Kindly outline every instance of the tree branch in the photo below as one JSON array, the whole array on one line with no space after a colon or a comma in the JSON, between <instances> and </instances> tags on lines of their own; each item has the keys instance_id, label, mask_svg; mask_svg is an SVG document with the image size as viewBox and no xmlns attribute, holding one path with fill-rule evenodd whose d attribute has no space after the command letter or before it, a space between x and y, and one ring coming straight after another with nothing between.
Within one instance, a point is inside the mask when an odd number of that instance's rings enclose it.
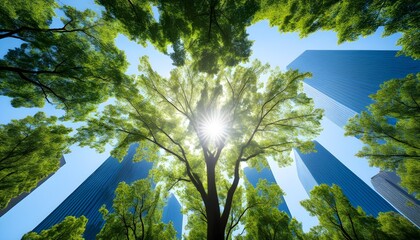
<instances>
[{"instance_id":1,"label":"tree branch","mask_svg":"<svg viewBox=\"0 0 420 240\"><path fill-rule=\"evenodd\" d=\"M33 84L39 87L43 93L44 97L48 103L52 104L48 97L48 95L46 91L47 90L51 93L57 98L64 104L67 109L68 107L66 101L67 101L66 98L59 96L56 92L46 85L45 85L38 81L35 81L31 79L26 76L21 72L17 72L20 77L24 80Z\"/></svg>"},{"instance_id":2,"label":"tree branch","mask_svg":"<svg viewBox=\"0 0 420 240\"><path fill-rule=\"evenodd\" d=\"M173 140L163 129L159 128L155 125L155 127L164 133L172 142L180 147L182 156L160 143L154 135L154 133L152 129L147 122L142 119L142 116L139 111L130 100L131 99L125 98L130 105L134 108L138 116L140 121L145 125L151 135L152 135L153 139L152 139L145 137L145 139L146 139L172 155L185 164L187 173L191 181L196 188L202 196L203 198L207 197L207 194L201 181L196 174L193 173L185 154L184 150L180 144Z\"/></svg>"},{"instance_id":3,"label":"tree branch","mask_svg":"<svg viewBox=\"0 0 420 240\"><path fill-rule=\"evenodd\" d=\"M233 224L234 221L232 219L232 221L227 234L226 237L226 239L229 239L229 236L231 232L239 223L241 219L245 214L248 210L254 207L259 204L256 204L249 206L244 209L244 210L239 216L235 223Z\"/></svg>"},{"instance_id":4,"label":"tree branch","mask_svg":"<svg viewBox=\"0 0 420 240\"><path fill-rule=\"evenodd\" d=\"M7 33L0 34L0 39L11 37L15 38L20 36L15 36L15 34L18 34L25 31L38 32L51 32L62 33L79 32L83 32L96 26L96 25L89 26L84 28L68 29L67 28L68 25L72 22L73 22L73 19L70 19L70 21L66 23L63 27L59 28L50 28L44 29L40 28L36 28L25 26L15 29L0 29L0 32L5 32Z\"/></svg>"},{"instance_id":5,"label":"tree branch","mask_svg":"<svg viewBox=\"0 0 420 240\"><path fill-rule=\"evenodd\" d=\"M177 178L173 184L171 184L171 185L168 189L169 192L178 182L183 181L187 182L191 182L191 180L183 178Z\"/></svg>"}]
</instances>

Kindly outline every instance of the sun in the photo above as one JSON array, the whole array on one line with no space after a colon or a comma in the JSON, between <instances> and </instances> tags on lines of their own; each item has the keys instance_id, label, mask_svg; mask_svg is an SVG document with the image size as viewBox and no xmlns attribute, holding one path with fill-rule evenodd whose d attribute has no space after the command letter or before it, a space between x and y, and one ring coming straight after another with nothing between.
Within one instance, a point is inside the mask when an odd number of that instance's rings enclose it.
<instances>
[{"instance_id":1,"label":"sun","mask_svg":"<svg viewBox=\"0 0 420 240\"><path fill-rule=\"evenodd\" d=\"M219 113L212 113L208 115L203 117L199 124L200 137L207 143L211 143L218 144L223 142L226 138L228 134L227 127L227 123L228 125L227 119L224 117Z\"/></svg>"},{"instance_id":2,"label":"sun","mask_svg":"<svg viewBox=\"0 0 420 240\"><path fill-rule=\"evenodd\" d=\"M217 139L222 137L225 130L224 127L225 129L224 125L220 119L211 119L211 120L204 123L203 128L203 134L207 136L209 138L213 140Z\"/></svg>"}]
</instances>

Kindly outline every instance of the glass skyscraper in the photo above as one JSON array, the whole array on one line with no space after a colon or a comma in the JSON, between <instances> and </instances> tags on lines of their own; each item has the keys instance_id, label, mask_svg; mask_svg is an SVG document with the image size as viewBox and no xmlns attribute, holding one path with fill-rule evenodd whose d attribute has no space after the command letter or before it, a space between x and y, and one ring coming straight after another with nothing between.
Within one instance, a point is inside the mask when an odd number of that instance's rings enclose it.
<instances>
[{"instance_id":1,"label":"glass skyscraper","mask_svg":"<svg viewBox=\"0 0 420 240\"><path fill-rule=\"evenodd\" d=\"M89 240L94 239L101 229L104 223L102 215L99 211L100 207L105 204L109 210L112 206L112 202L115 196L115 190L119 183L123 181L129 184L139 179L146 178L150 169L152 168L152 163L144 161L134 163L132 159L135 153L136 146L132 145L121 163L114 158L110 157L93 173L68 197L46 218L33 230L37 232L50 228L54 225L61 222L67 216L74 216L79 217L84 215L88 220L84 234L84 238ZM168 222L171 220L180 237L182 233L182 216L180 206L174 196L171 196L164 210L164 221Z\"/></svg>"},{"instance_id":2,"label":"glass skyscraper","mask_svg":"<svg viewBox=\"0 0 420 240\"><path fill-rule=\"evenodd\" d=\"M309 97L313 98L316 107L325 109L323 124L324 130L315 142L317 153L305 154L293 151L299 178L307 193L317 184L325 183L330 185L334 183L341 187L353 205L360 206L369 214L376 216L378 212L393 210L391 206L373 190L373 186L370 180L380 169L369 167L367 160L358 158L353 155L364 145L359 140L353 137L345 137L343 128L349 118L362 111L372 102L368 95L375 93L383 82L395 78L404 78L407 74L420 72L420 62L404 56L396 57L397 51L305 51L305 52L288 65L288 69L298 69L302 72L311 72L313 77L304 81L304 90Z\"/></svg>"},{"instance_id":3,"label":"glass skyscraper","mask_svg":"<svg viewBox=\"0 0 420 240\"><path fill-rule=\"evenodd\" d=\"M416 61L410 58L401 56L396 57L397 51L338 51L316 50L307 50L287 66L290 69L298 69L302 72L312 72L312 77L305 80L304 84L305 92L314 99L315 104L319 107L325 109L325 116L342 128L349 118L364 110L372 101L369 97L370 94L376 93L382 83L393 78L404 78L407 74L420 72L420 61Z\"/></svg>"},{"instance_id":4,"label":"glass skyscraper","mask_svg":"<svg viewBox=\"0 0 420 240\"><path fill-rule=\"evenodd\" d=\"M374 176L373 176L371 180L373 185L376 190L407 218L418 227L420 227L420 201L413 196L409 194L405 189L400 186L401 178L393 172L382 171Z\"/></svg>"},{"instance_id":5,"label":"glass skyscraper","mask_svg":"<svg viewBox=\"0 0 420 240\"><path fill-rule=\"evenodd\" d=\"M377 216L379 212L396 211L393 207L374 191L351 171L323 147L319 143L315 141L315 145L316 153L307 154L303 154L298 151L294 151L298 176L308 194L316 186L320 184L327 184L331 186L334 184L340 186L343 192L347 197L353 206L361 206L366 213L370 215Z\"/></svg>"},{"instance_id":6,"label":"glass skyscraper","mask_svg":"<svg viewBox=\"0 0 420 240\"><path fill-rule=\"evenodd\" d=\"M183 216L181 213L181 206L174 194L171 194L163 211L162 218L162 222L167 223L172 222L174 227L177 232L177 237L178 239L182 239L183 220Z\"/></svg>"}]
</instances>

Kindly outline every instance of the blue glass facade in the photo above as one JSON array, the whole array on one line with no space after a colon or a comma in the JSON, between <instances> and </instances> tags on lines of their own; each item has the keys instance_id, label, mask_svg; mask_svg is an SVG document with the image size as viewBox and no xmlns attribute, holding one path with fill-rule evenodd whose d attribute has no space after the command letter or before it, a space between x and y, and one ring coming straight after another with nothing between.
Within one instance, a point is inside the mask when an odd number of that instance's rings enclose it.
<instances>
[{"instance_id":1,"label":"blue glass facade","mask_svg":"<svg viewBox=\"0 0 420 240\"><path fill-rule=\"evenodd\" d=\"M409 194L405 189L400 186L401 178L393 172L388 172L382 171L376 175L372 177L371 181L376 191L378 192L386 199L408 219L420 228L420 201L415 198L414 196Z\"/></svg>"},{"instance_id":2,"label":"blue glass facade","mask_svg":"<svg viewBox=\"0 0 420 240\"><path fill-rule=\"evenodd\" d=\"M369 95L375 93L383 82L395 78L404 78L407 74L420 72L420 61L416 61L410 58L402 56L396 57L397 51L326 51L308 50L288 65L288 68L294 69L298 69L303 72L311 72L313 77L305 80L305 90L309 96L315 99L325 110L325 115L331 120L341 127L345 124L348 118L364 110L366 106L372 103Z\"/></svg>"},{"instance_id":3,"label":"blue glass facade","mask_svg":"<svg viewBox=\"0 0 420 240\"><path fill-rule=\"evenodd\" d=\"M182 228L183 216L181 213L181 205L173 194L171 194L164 209L162 216L162 220L165 224L166 223L172 222L174 227L177 231L177 238L180 239L182 238Z\"/></svg>"},{"instance_id":4,"label":"blue glass facade","mask_svg":"<svg viewBox=\"0 0 420 240\"><path fill-rule=\"evenodd\" d=\"M349 118L362 111L373 101L368 96L377 92L383 82L396 78L404 78L407 74L420 72L420 62L404 56L396 56L398 51L341 51L307 50L287 66L291 69L298 69L302 72L311 72L313 77L304 81L304 90L308 96L314 99L315 106L325 109L326 126L318 139L320 143L316 142L316 148L318 152L304 155L295 150L295 159L300 181L308 193L317 184L325 183L330 185L334 183L340 186L348 197L353 205L359 205L368 213L376 216L378 212L393 210L390 204L382 198L370 187L365 184L371 184L370 178L378 173L377 169L369 167L366 161L353 156L361 147L361 143L356 140L344 139L342 128L347 122ZM379 184L385 189L384 180L378 175L376 184L372 177L372 185ZM392 198L401 198L397 196L395 191ZM385 193L376 189L385 197ZM350 145L343 146L344 142ZM338 129L333 126L338 125ZM334 157L332 153L339 158Z\"/></svg>"},{"instance_id":5,"label":"blue glass facade","mask_svg":"<svg viewBox=\"0 0 420 240\"><path fill-rule=\"evenodd\" d=\"M110 157L93 173L68 197L46 218L33 230L37 232L47 229L60 222L67 216L74 216L78 217L83 215L88 218L88 221L84 235L85 239L95 239L95 237L102 227L104 223L102 216L99 212L100 207L105 204L109 210L112 206L112 202L115 196L115 190L119 183L123 181L129 184L139 179L146 178L150 169L152 168L152 163L144 161L134 163L132 160L135 152L136 146L131 146L127 154L121 163L114 158ZM172 218L168 215L167 220L173 220L175 228L178 232L182 232L182 215L179 210ZM172 198L168 201L173 205L173 200ZM163 211L167 211L167 206ZM181 223L181 228L178 228Z\"/></svg>"},{"instance_id":6,"label":"blue glass facade","mask_svg":"<svg viewBox=\"0 0 420 240\"><path fill-rule=\"evenodd\" d=\"M315 147L317 153L303 154L298 151L295 157L298 175L300 180L308 194L313 187L320 184L327 184L331 186L333 184L340 186L343 192L349 199L353 206L361 206L366 213L370 215L377 216L379 212L396 211L393 207L374 191L336 158L323 147L322 145L315 141Z\"/></svg>"},{"instance_id":7,"label":"blue glass facade","mask_svg":"<svg viewBox=\"0 0 420 240\"><path fill-rule=\"evenodd\" d=\"M256 169L248 167L244 169L244 173L250 183L251 183L255 188L257 184L259 179L265 179L270 183L272 183L277 184L271 170L268 168L264 168L259 173ZM287 205L285 200L282 195L281 200L283 202L281 202L278 208L279 210L283 211L288 214L289 217L292 218L292 216Z\"/></svg>"}]
</instances>

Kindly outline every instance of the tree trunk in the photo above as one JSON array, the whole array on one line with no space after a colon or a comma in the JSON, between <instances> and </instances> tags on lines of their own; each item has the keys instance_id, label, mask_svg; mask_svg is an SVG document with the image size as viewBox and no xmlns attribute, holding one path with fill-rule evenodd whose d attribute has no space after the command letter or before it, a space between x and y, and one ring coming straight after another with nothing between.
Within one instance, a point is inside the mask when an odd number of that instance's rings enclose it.
<instances>
[{"instance_id":1,"label":"tree trunk","mask_svg":"<svg viewBox=\"0 0 420 240\"><path fill-rule=\"evenodd\" d=\"M206 211L207 217L207 240L224 240L224 231L226 226L222 226L220 209L216 185L215 168L215 162L212 158L206 163L207 169L207 176L208 194L208 198L205 202Z\"/></svg>"}]
</instances>

